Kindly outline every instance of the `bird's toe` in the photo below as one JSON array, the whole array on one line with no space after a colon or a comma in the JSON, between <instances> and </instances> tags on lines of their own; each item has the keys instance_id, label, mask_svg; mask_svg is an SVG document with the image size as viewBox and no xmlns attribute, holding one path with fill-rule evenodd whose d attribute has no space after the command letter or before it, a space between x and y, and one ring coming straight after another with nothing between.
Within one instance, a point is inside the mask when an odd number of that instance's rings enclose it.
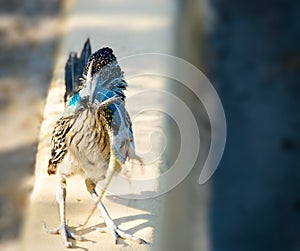
<instances>
[{"instance_id":1,"label":"bird's toe","mask_svg":"<svg viewBox=\"0 0 300 251\"><path fill-rule=\"evenodd\" d=\"M112 235L114 243L117 244L118 244L118 242L119 238L126 239L136 242L139 244L148 244L148 242L147 242L141 238L139 238L133 235L126 232L127 231L121 230L116 224L115 226L114 224L109 227L106 227L96 228L96 231L102 233L109 233Z\"/></svg>"},{"instance_id":2,"label":"bird's toe","mask_svg":"<svg viewBox=\"0 0 300 251\"><path fill-rule=\"evenodd\" d=\"M71 248L73 245L74 244L70 241L68 241L68 239L72 239L78 241L84 241L88 240L84 237L80 235L77 235L70 231L69 227L65 224L61 224L57 227L52 229L47 228L46 224L47 223L43 222L43 228L46 233L53 234L60 234L62 238L64 244L67 248Z\"/></svg>"}]
</instances>

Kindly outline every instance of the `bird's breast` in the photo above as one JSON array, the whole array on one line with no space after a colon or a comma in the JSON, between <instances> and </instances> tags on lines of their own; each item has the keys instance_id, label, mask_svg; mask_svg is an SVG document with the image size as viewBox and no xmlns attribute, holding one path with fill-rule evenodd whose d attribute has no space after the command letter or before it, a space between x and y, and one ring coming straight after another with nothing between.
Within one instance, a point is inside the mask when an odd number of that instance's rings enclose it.
<instances>
[{"instance_id":1,"label":"bird's breast","mask_svg":"<svg viewBox=\"0 0 300 251\"><path fill-rule=\"evenodd\" d=\"M87 177L95 181L95 182L103 179L105 173L109 162L110 154L110 148L109 131L107 130L107 126L104 120L101 119L95 112L88 109L85 109L78 114L75 121L73 126L68 135L68 139L67 143L69 151L68 150L69 155L68 158L71 165L72 163L71 171L75 173L83 172Z\"/></svg>"}]
</instances>

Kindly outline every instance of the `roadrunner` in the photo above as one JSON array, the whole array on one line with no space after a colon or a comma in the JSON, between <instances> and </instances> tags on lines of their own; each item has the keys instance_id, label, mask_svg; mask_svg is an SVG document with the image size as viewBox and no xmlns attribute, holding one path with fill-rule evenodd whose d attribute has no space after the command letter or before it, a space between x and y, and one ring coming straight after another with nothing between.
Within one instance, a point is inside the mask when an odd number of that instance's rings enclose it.
<instances>
[{"instance_id":1,"label":"roadrunner","mask_svg":"<svg viewBox=\"0 0 300 251\"><path fill-rule=\"evenodd\" d=\"M91 54L90 40L86 40L79 58L76 53L71 53L65 67L65 82L66 86L65 101L65 109L63 115L57 122L53 132L51 143L51 157L48 164L48 175L56 174L58 180L56 198L59 206L60 224L56 229L48 229L44 224L44 229L49 233L61 235L65 246L72 247L72 243L68 239L84 240L84 238L71 232L66 223L65 209L66 189L66 179L75 174L81 174L85 179L86 187L104 218L106 228L101 230L111 233L116 244L119 238L128 239L141 243L147 243L143 240L127 233L119 228L110 217L101 200L101 199L115 172L119 172L126 159L142 160L136 155L130 117L125 107L125 98L124 91L127 85L112 49L105 47ZM100 195L96 191L96 187L99 182L104 180Z\"/></svg>"}]
</instances>

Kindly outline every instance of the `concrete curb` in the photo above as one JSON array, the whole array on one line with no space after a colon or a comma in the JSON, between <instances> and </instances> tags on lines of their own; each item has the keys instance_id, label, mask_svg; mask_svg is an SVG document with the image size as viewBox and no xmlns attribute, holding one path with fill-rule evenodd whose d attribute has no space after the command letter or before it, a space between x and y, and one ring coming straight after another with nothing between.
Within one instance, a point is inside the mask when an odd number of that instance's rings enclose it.
<instances>
[{"instance_id":1,"label":"concrete curb","mask_svg":"<svg viewBox=\"0 0 300 251\"><path fill-rule=\"evenodd\" d=\"M22 239L22 250L64 250L60 236L51 236L42 231L42 221L46 222L49 227L56 227L59 223L58 211L55 196L55 177L49 177L46 172L47 161L50 154L50 138L55 123L63 110L64 78L64 64L70 51L79 51L86 38L90 37L92 44L92 49L96 50L102 46L109 46L113 48L118 58L140 52L159 52L170 53L172 46L172 29L174 21L173 14L174 4L169 1L155 1L147 2L133 1L121 3L112 1L108 3L104 3L94 0L84 3L78 0L68 1L67 6L69 13L64 23L65 30L58 56L53 79L50 88L44 112L44 118L40 132L35 174L36 178L34 189L32 193L25 217ZM162 214L164 197L145 200L128 200L105 198L104 202L111 215L122 228L148 241L153 242L153 229L158 236L160 218ZM93 205L92 200L85 188L83 180L78 176L68 180L67 193L67 217L71 229L76 230L84 221ZM84 250L149 250L151 245L138 245L131 242L121 241L121 245L114 245L110 235L95 232L93 228L103 222L98 213L95 213L83 233L90 241L75 243L75 247ZM128 95L146 87L147 83L132 81L129 85ZM137 123L133 126L144 135L151 133L149 127L143 128L145 123ZM154 174L159 172L159 165L146 167ZM136 137L137 148L142 147L144 142L142 137ZM154 123L163 123L159 119L154 117L153 127L158 125ZM155 38L163 42L154 42L151 35L155 33ZM141 116L140 121L144 121Z\"/></svg>"}]
</instances>

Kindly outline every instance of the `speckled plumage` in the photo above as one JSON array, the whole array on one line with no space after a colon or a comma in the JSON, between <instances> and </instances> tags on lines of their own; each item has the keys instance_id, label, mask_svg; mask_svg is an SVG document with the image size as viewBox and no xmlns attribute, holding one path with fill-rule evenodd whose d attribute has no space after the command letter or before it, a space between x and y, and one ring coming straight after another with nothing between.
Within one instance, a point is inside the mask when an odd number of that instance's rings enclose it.
<instances>
[{"instance_id":1,"label":"speckled plumage","mask_svg":"<svg viewBox=\"0 0 300 251\"><path fill-rule=\"evenodd\" d=\"M63 114L57 122L53 131L51 143L51 156L48 163L48 175L56 174L58 178L57 194L56 196L59 207L61 223L59 227L51 230L44 227L47 232L56 234L60 232L65 246L71 247L72 243L67 238L84 239L75 235L70 231L66 223L65 213L66 179L75 174L80 174L84 177L87 189L91 194L103 217L107 226L108 232L112 234L116 242L119 237L132 240L141 243L145 243L145 241L123 231L113 222L101 201L102 196L115 172L120 170L127 158L135 158L142 161L135 153L134 142L130 117L125 106L125 95L123 91L128 87L123 75L111 48L105 47L92 54L88 39L79 58L76 53L70 54L66 67L65 81L66 85L65 102L65 109ZM98 195L95 189L99 181L105 179L101 194Z\"/></svg>"},{"instance_id":2,"label":"speckled plumage","mask_svg":"<svg viewBox=\"0 0 300 251\"><path fill-rule=\"evenodd\" d=\"M82 166L83 172L92 162L93 168L97 169L103 173L103 167L98 167L94 163L98 163L107 168L109 156L106 152L107 150L103 145L110 146L112 143L112 148L121 163L124 163L128 157L135 158L135 154L131 121L128 113L125 108L125 96L123 92L126 88L127 84L123 78L123 74L111 49L106 47L99 50L90 56L83 72L82 86L78 86L78 91L70 91L64 114L57 122L53 132L51 144L51 156L48 166L48 174L55 174L57 167L63 160L66 154L71 154L73 159L77 159ZM95 103L100 103L112 97L118 97L118 101L104 107L99 108ZM91 151L98 152L91 159L87 159ZM84 145L80 151L70 150L75 148ZM90 78L87 82L89 68L91 72ZM93 137L89 138L88 130L90 130ZM74 137L80 139L79 141L73 140ZM103 162L102 154L107 162ZM100 124L105 126L95 127ZM94 177L88 177L96 181ZM85 119L81 118L85 115ZM101 177L106 176L102 174Z\"/></svg>"}]
</instances>

